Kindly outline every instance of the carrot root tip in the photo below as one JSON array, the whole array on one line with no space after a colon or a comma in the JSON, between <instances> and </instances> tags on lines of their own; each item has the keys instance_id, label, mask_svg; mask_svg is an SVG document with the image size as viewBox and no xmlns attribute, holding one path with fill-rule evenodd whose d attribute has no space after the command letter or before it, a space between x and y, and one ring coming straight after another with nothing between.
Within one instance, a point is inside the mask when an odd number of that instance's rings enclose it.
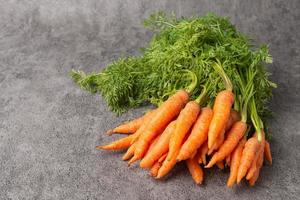
<instances>
[{"instance_id":1,"label":"carrot root tip","mask_svg":"<svg viewBox=\"0 0 300 200\"><path fill-rule=\"evenodd\" d=\"M108 135L112 135L114 133L113 129L109 129L106 133Z\"/></svg>"}]
</instances>

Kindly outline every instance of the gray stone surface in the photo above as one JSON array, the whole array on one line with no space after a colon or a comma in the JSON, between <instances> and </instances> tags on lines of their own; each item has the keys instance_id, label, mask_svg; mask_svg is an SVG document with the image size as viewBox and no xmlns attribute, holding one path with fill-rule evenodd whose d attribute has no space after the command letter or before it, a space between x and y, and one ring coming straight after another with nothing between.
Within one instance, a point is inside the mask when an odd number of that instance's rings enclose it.
<instances>
[{"instance_id":1,"label":"gray stone surface","mask_svg":"<svg viewBox=\"0 0 300 200\"><path fill-rule=\"evenodd\" d=\"M105 1L53 0L40 1L36 0L19 1L15 0L7 1L1 0L0 5L0 199L158 199L300 199L300 158L300 135L299 130L300 94L300 34L300 0L280 1L269 0L241 1L234 0L214 1L209 0L171 1L110 0ZM183 16L202 15L209 11L225 16L229 16L239 29L253 37L256 41L269 43L274 62L269 68L273 74L272 79L279 84L274 93L272 107L275 112L275 118L269 122L273 133L272 148L274 160L274 166L264 166L259 181L253 189L244 184L229 190L225 186L228 174L217 170L206 174L205 184L199 187L194 184L184 165L178 165L167 180L159 181L153 180L146 172L135 166L128 168L120 158L122 154L96 151L94 147L98 144L113 140L103 134L105 130L141 113L145 108L138 109L117 117L109 111L101 97L80 90L68 77L68 72L73 68L90 72L103 68L106 64L123 55L137 54L139 48L149 41L151 33L142 28L141 20L157 9L171 11Z\"/></svg>"}]
</instances>

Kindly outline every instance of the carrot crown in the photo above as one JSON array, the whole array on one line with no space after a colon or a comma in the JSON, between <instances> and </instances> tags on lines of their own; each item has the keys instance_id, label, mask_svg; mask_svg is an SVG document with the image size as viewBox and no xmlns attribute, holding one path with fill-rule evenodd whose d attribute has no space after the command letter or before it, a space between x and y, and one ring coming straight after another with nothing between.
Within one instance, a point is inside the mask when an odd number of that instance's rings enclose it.
<instances>
[{"instance_id":1,"label":"carrot crown","mask_svg":"<svg viewBox=\"0 0 300 200\"><path fill-rule=\"evenodd\" d=\"M226 90L232 91L233 87L231 81L225 72L222 66L222 65L218 59L215 60L217 61L213 63L212 66L214 69L220 76L223 80Z\"/></svg>"}]
</instances>

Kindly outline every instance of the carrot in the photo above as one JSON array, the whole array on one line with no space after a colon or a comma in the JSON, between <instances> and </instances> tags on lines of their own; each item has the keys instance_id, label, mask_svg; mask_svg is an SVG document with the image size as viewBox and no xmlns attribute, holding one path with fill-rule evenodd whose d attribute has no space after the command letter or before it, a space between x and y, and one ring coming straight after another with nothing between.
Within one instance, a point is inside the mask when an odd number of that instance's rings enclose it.
<instances>
[{"instance_id":1,"label":"carrot","mask_svg":"<svg viewBox=\"0 0 300 200\"><path fill-rule=\"evenodd\" d=\"M272 165L272 157L271 153L270 146L269 142L265 140L265 144L264 155L266 159L267 159L270 165Z\"/></svg>"},{"instance_id":2,"label":"carrot","mask_svg":"<svg viewBox=\"0 0 300 200\"><path fill-rule=\"evenodd\" d=\"M156 177L158 172L161 165L157 160L151 168L150 171L150 176L155 177Z\"/></svg>"},{"instance_id":3,"label":"carrot","mask_svg":"<svg viewBox=\"0 0 300 200\"><path fill-rule=\"evenodd\" d=\"M255 158L252 162L251 166L246 176L247 181L248 180L251 180L255 175L256 171L259 170L258 167L259 165L258 164L260 161L261 157L263 157L264 151L264 145L261 145L261 146Z\"/></svg>"},{"instance_id":4,"label":"carrot","mask_svg":"<svg viewBox=\"0 0 300 200\"><path fill-rule=\"evenodd\" d=\"M252 162L251 166L248 171L246 177L247 180L250 180L254 175L257 169L257 163L260 158L259 157L264 153L265 139L265 135L263 131L262 132L262 140L259 144L259 149L255 156L255 157ZM257 134L253 135L257 138Z\"/></svg>"},{"instance_id":5,"label":"carrot","mask_svg":"<svg viewBox=\"0 0 300 200\"><path fill-rule=\"evenodd\" d=\"M135 147L136 143L133 143L128 149L124 155L123 154L122 160L125 160L123 161L127 160L133 156L135 149Z\"/></svg>"},{"instance_id":6,"label":"carrot","mask_svg":"<svg viewBox=\"0 0 300 200\"><path fill-rule=\"evenodd\" d=\"M158 179L163 177L175 166L176 162L176 156L171 157L169 153L168 154L166 158L162 164L162 166L160 168L156 177ZM176 152L175 155L177 154Z\"/></svg>"},{"instance_id":7,"label":"carrot","mask_svg":"<svg viewBox=\"0 0 300 200\"><path fill-rule=\"evenodd\" d=\"M240 162L242 155L244 146L246 142L246 140L245 138L241 140L238 145L232 153L231 157L230 166L230 175L228 179L227 184L228 187L232 187L235 182L236 182L237 178L238 170L240 163Z\"/></svg>"},{"instance_id":8,"label":"carrot","mask_svg":"<svg viewBox=\"0 0 300 200\"><path fill-rule=\"evenodd\" d=\"M210 168L211 167L216 163L226 158L226 156L229 156L239 142L239 141L244 135L247 129L247 125L245 122L239 121L234 124L227 135L227 137L223 144L218 151L214 154L212 158L206 167L206 168Z\"/></svg>"},{"instance_id":9,"label":"carrot","mask_svg":"<svg viewBox=\"0 0 300 200\"><path fill-rule=\"evenodd\" d=\"M169 141L172 133L173 133L176 123L176 121L175 120L170 123L161 135L159 139L155 145L152 149L148 151L144 158L141 160L140 165L141 168L150 168L162 155L168 151L169 147Z\"/></svg>"},{"instance_id":10,"label":"carrot","mask_svg":"<svg viewBox=\"0 0 300 200\"><path fill-rule=\"evenodd\" d=\"M252 186L254 186L256 181L257 181L258 178L260 173L260 170L263 164L264 154L264 150L262 150L257 161L256 166L256 170L253 176L249 181L249 184Z\"/></svg>"},{"instance_id":11,"label":"carrot","mask_svg":"<svg viewBox=\"0 0 300 200\"><path fill-rule=\"evenodd\" d=\"M150 171L150 175L154 177L156 177L158 173L159 168L160 168L162 163L165 159L167 155L167 153L166 153L160 157L154 164L151 168Z\"/></svg>"},{"instance_id":12,"label":"carrot","mask_svg":"<svg viewBox=\"0 0 300 200\"><path fill-rule=\"evenodd\" d=\"M206 164L206 155L208 151L208 145L206 141L200 148L200 158L199 156L198 161L200 164L199 160L201 159L201 161L205 166Z\"/></svg>"},{"instance_id":13,"label":"carrot","mask_svg":"<svg viewBox=\"0 0 300 200\"><path fill-rule=\"evenodd\" d=\"M247 141L243 150L243 151L239 167L237 177L237 182L238 184L241 180L246 174L249 169L257 151L258 151L259 147L259 143L257 138L256 137L252 137Z\"/></svg>"},{"instance_id":14,"label":"carrot","mask_svg":"<svg viewBox=\"0 0 300 200\"><path fill-rule=\"evenodd\" d=\"M220 161L216 163L217 167L222 170L224 169L224 163L221 161Z\"/></svg>"},{"instance_id":15,"label":"carrot","mask_svg":"<svg viewBox=\"0 0 300 200\"><path fill-rule=\"evenodd\" d=\"M212 109L208 107L206 107L202 109L200 114L197 120L193 126L191 133L187 140L184 143L181 148L178 157L177 155L177 160L180 161L181 160L185 160L191 157L191 154L203 144L207 139L208 130L211 119L212 119L213 113Z\"/></svg>"},{"instance_id":16,"label":"carrot","mask_svg":"<svg viewBox=\"0 0 300 200\"><path fill-rule=\"evenodd\" d=\"M134 135L135 134L133 134L115 141L103 146L97 146L96 149L111 150L119 150L124 149L130 147L132 139L133 139Z\"/></svg>"},{"instance_id":17,"label":"carrot","mask_svg":"<svg viewBox=\"0 0 300 200\"><path fill-rule=\"evenodd\" d=\"M197 158L191 158L187 160L186 159L186 163L189 170L191 174L193 179L196 183L197 184L202 184L203 180L203 178L204 174L202 169L198 163L196 159Z\"/></svg>"},{"instance_id":18,"label":"carrot","mask_svg":"<svg viewBox=\"0 0 300 200\"><path fill-rule=\"evenodd\" d=\"M212 67L217 71L222 78L226 89L218 93L215 100L213 108L213 116L209 127L208 138L208 146L210 150L216 141L219 136L225 128L225 127L230 116L230 114L231 108L234 102L234 95L232 91L232 85L230 80L224 71L222 67L220 62L219 61L215 63L213 63Z\"/></svg>"},{"instance_id":19,"label":"carrot","mask_svg":"<svg viewBox=\"0 0 300 200\"><path fill-rule=\"evenodd\" d=\"M222 131L222 132L218 137L216 141L213 145L212 148L209 149L208 154L209 155L211 155L214 151L219 149L219 147L223 144L225 137L225 130Z\"/></svg>"},{"instance_id":20,"label":"carrot","mask_svg":"<svg viewBox=\"0 0 300 200\"><path fill-rule=\"evenodd\" d=\"M128 122L120 125L117 127L113 129L108 131L107 134L111 135L111 134L115 133L126 134L130 134L134 133L140 128L144 121L147 121L152 117L156 110L152 110L148 112L143 116Z\"/></svg>"},{"instance_id":21,"label":"carrot","mask_svg":"<svg viewBox=\"0 0 300 200\"><path fill-rule=\"evenodd\" d=\"M176 159L179 152L179 148L176 153L175 151L174 157L169 151L167 155L167 156L163 163L161 168L160 169L156 178L161 178L167 174L175 165L177 161L177 159ZM190 133L186 134L183 140L184 142L189 137ZM173 132L174 133L170 136L173 137L171 136L175 133ZM177 121L176 122L177 124Z\"/></svg>"},{"instance_id":22,"label":"carrot","mask_svg":"<svg viewBox=\"0 0 300 200\"><path fill-rule=\"evenodd\" d=\"M146 152L152 139L158 134L159 134L159 131L166 127L170 122L173 119L178 115L184 105L187 103L189 96L187 92L183 90L179 90L167 100L160 106L144 128L141 127L136 133L136 134L140 136L138 138L134 156L132 160L132 162L133 162L142 158Z\"/></svg>"},{"instance_id":23,"label":"carrot","mask_svg":"<svg viewBox=\"0 0 300 200\"><path fill-rule=\"evenodd\" d=\"M191 102L187 103L183 110L180 113L176 121L176 126L174 132L171 137L170 139L169 146L169 151L170 157L172 157L176 156L175 153L180 151L180 148L186 135L189 131L192 126L197 119L200 109L199 103L198 103L194 101L189 101ZM191 152L192 153L195 151Z\"/></svg>"},{"instance_id":24,"label":"carrot","mask_svg":"<svg viewBox=\"0 0 300 200\"><path fill-rule=\"evenodd\" d=\"M159 135L153 140L152 140L150 145L145 155L147 155L151 150L152 152L153 147L155 146L161 135ZM134 157L132 157L128 162L128 166L130 166L134 161ZM136 141L133 145L132 143L133 146L135 143L134 151L136 148ZM133 153L134 155L134 152Z\"/></svg>"},{"instance_id":25,"label":"carrot","mask_svg":"<svg viewBox=\"0 0 300 200\"><path fill-rule=\"evenodd\" d=\"M226 90L219 92L215 100L215 102L213 108L213 117L209 127L208 138L208 147L211 148L217 139L220 134L221 134L227 122L230 115L230 113L231 107L234 101L234 95L231 91L227 90Z\"/></svg>"}]
</instances>

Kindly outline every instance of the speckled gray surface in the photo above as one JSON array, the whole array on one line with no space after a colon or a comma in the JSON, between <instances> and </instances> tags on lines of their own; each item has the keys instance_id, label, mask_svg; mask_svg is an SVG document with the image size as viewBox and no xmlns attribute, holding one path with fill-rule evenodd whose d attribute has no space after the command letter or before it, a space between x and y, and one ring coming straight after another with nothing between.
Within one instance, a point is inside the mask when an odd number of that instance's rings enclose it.
<instances>
[{"instance_id":1,"label":"speckled gray surface","mask_svg":"<svg viewBox=\"0 0 300 200\"><path fill-rule=\"evenodd\" d=\"M35 0L21 1L16 0L0 2L0 199L140 199L300 199L300 123L300 95L300 4L299 0L229 1L195 1L149 1L132 0L102 1L95 0L87 1L72 0L60 1L49 0L41 1ZM141 113L144 108L129 112L118 118L108 110L101 97L80 90L68 77L68 72L73 68L89 71L97 70L121 55L137 54L139 48L149 41L151 33L142 28L141 20L155 10L168 10L184 16L199 15L212 11L224 16L229 16L239 29L253 37L256 41L269 43L274 62L269 68L273 74L272 79L278 83L278 89L274 91L274 98L272 105L276 117L270 123L273 134L272 146L274 166L264 166L256 187L250 189L245 183L231 190L224 187L228 174L214 170L215 174L208 174L204 186L195 186L184 165L176 167L171 177L163 181L156 181L149 177L146 172L136 167L127 168L126 164L120 160L121 154L96 151L94 146L112 139L103 134L104 130L113 127L122 121Z\"/></svg>"}]
</instances>

